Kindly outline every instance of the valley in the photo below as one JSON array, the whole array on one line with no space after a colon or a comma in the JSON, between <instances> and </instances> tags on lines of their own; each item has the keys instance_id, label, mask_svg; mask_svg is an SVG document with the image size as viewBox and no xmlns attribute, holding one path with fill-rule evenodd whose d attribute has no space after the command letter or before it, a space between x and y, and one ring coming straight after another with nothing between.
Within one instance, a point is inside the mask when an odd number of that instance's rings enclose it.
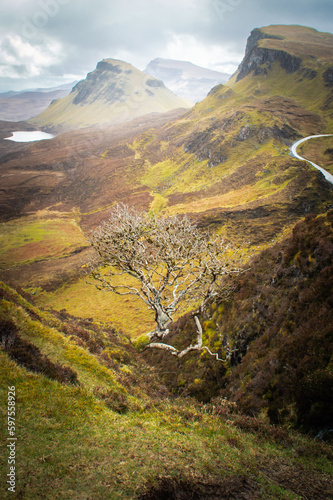
<instances>
[{"instance_id":1,"label":"valley","mask_svg":"<svg viewBox=\"0 0 333 500\"><path fill-rule=\"evenodd\" d=\"M328 499L333 484L331 436L333 405L332 349L333 161L333 35L302 26L273 25L253 30L248 39L244 58L230 79L211 88L207 96L194 104L168 90L162 81L118 59L104 59L67 94L27 121L0 121L0 285L1 397L5 398L7 385L18 387L20 448L17 498L124 499L196 498L201 499ZM110 210L120 203L162 218L186 216L202 232L223 237L226 243L241 250L240 273L226 272L222 286L203 310L195 299L184 303L169 326L168 342L181 350L194 345L197 337L194 314L202 326L204 345L220 356L220 362L205 352L193 351L181 358L157 349L146 349L145 336L155 328L154 312L137 296L118 295L98 289L86 271L93 252L87 237L109 217ZM42 131L53 136L48 140L17 142L7 139L17 130L30 135ZM176 75L169 60L159 58L149 63L158 74ZM118 276L116 282L134 287L131 273ZM183 79L191 68L182 62Z\"/></svg>"},{"instance_id":2,"label":"valley","mask_svg":"<svg viewBox=\"0 0 333 500\"><path fill-rule=\"evenodd\" d=\"M291 151L293 155L294 156L299 159L304 160L305 158L301 156L297 153L297 148L302 144L310 139L315 139L323 137L327 137L331 135L329 134L323 134L325 135L320 135L310 136L306 138L304 138L298 141L292 146ZM333 176L326 170L321 167L310 160L305 160L320 171L328 182L333 183Z\"/></svg>"}]
</instances>

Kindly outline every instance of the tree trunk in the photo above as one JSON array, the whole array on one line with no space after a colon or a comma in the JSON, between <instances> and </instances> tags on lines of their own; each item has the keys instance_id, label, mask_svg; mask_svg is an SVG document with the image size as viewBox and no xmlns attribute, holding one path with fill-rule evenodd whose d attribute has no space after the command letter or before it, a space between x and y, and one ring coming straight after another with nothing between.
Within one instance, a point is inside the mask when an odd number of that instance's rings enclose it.
<instances>
[{"instance_id":1,"label":"tree trunk","mask_svg":"<svg viewBox=\"0 0 333 500\"><path fill-rule=\"evenodd\" d=\"M199 320L197 316L193 316L197 327L197 342L195 345L191 345L181 351L178 350L174 347L168 344L163 343L159 342L152 342L145 347L148 348L156 348L165 350L169 352L173 355L181 358L189 352L194 350L199 351L206 350L210 355L214 357L219 361L226 362L226 360L219 357L217 353L212 353L209 348L203 345L202 335L203 335L202 327ZM158 338L162 338L170 332L166 328L164 335ZM149 335L152 340L154 338L153 334L156 332L150 332L152 333L147 335ZM157 333L154 337L158 337Z\"/></svg>"}]
</instances>

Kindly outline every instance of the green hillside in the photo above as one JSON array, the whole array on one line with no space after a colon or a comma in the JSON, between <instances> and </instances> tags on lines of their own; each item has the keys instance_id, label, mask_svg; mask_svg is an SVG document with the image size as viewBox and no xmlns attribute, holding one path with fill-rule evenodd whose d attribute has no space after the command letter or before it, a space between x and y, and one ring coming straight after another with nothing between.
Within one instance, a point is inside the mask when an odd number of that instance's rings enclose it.
<instances>
[{"instance_id":1,"label":"green hillside","mask_svg":"<svg viewBox=\"0 0 333 500\"><path fill-rule=\"evenodd\" d=\"M20 285L34 292L40 305L63 309L85 318L90 317L87 305L91 299L90 289L79 277L82 264L89 254L82 235L108 217L109 210L117 202L124 202L141 210L154 210L163 214L186 213L202 227L222 233L229 241L249 247L256 252L282 239L309 213L320 214L333 205L333 189L321 174L307 163L291 157L289 148L294 141L308 135L332 132L332 35L299 26L271 26L254 30L249 38L243 62L228 84L215 87L204 100L180 116L178 111L137 119L124 125L102 128L91 128L60 134L53 140L29 145L7 144L2 151L3 193L0 201L5 235L9 234L10 244L21 249L14 265L12 252L3 247L1 277L15 286ZM104 321L111 321L135 336L147 331L151 324L151 314L138 304L115 299L96 292L95 316ZM75 105L79 110L112 97L103 75L114 73L116 78L124 79L138 75L130 67L107 60L85 80L79 83L70 98L81 101ZM303 144L302 149L311 148L308 156L330 170L333 138L329 137ZM21 227L38 219L45 229L42 241L23 242L13 218L19 216ZM52 226L59 218L63 247L52 246ZM127 317L121 312L124 306L129 312ZM138 312L141 321L132 322Z\"/></svg>"},{"instance_id":2,"label":"green hillside","mask_svg":"<svg viewBox=\"0 0 333 500\"><path fill-rule=\"evenodd\" d=\"M146 499L175 498L180 495L193 498L218 498L295 499L304 497L326 499L332 486L330 458L332 453L329 447L264 423L257 429L258 421L236 416L233 407L222 400L209 405L199 405L190 399L172 399L155 371L148 367L123 335L111 328L103 329L94 322L84 322L65 314L55 316L38 309L11 288L0 284L1 380L1 400L7 400L7 387L15 387L16 409L16 488L14 494L1 485L1 498L51 499ZM6 442L7 428L1 423L1 475L6 478L8 468Z\"/></svg>"}]
</instances>

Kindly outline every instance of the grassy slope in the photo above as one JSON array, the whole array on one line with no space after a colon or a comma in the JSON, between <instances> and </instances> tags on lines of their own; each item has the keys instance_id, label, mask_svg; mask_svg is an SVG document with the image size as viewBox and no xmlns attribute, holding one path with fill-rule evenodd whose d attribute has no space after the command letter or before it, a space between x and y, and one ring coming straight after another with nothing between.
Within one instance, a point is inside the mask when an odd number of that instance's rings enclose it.
<instances>
[{"instance_id":1,"label":"grassy slope","mask_svg":"<svg viewBox=\"0 0 333 500\"><path fill-rule=\"evenodd\" d=\"M279 26L261 29L269 34L287 38L282 40L259 40L259 46L297 54L304 59L297 72L287 74L276 60L269 68L267 74L249 75L236 83L236 76L225 86L220 86L175 124L165 128L165 134L169 141L169 155L163 160L163 146L165 138L161 134L144 138L133 143L137 156L146 158L146 173L141 182L151 188L154 199L152 206L164 208L166 213L179 211L202 212L219 207L223 209L248 207L248 202L261 200L261 204L276 204L276 193L280 191L280 200L285 203L289 196L297 198L298 194L290 182L300 176L302 170L295 170L300 163L289 159L286 144L290 144L298 137L328 131L332 128L331 111L321 109L330 92L323 79L323 73L331 61L332 36L316 32L311 29ZM241 176L247 178L251 159L257 170L254 176L245 180L238 192L234 181ZM271 133L275 127L281 131L288 125L289 135ZM318 73L311 80L303 75L310 69ZM243 129L244 139L238 136ZM277 164L276 158L284 160ZM181 199L182 203L175 202Z\"/></svg>"},{"instance_id":2,"label":"grassy slope","mask_svg":"<svg viewBox=\"0 0 333 500\"><path fill-rule=\"evenodd\" d=\"M53 360L69 366L77 372L80 386L65 385L16 364L5 352L1 352L1 400L6 402L7 386L15 385L17 410L16 421L17 492L14 496L1 486L1 498L52 499L113 498L125 499L142 498L161 498L162 492L185 491L200 498L214 491L221 498L263 498L297 499L302 497L326 499L331 483L330 449L326 446L314 443L303 437L273 428L262 422L260 433L255 431L257 423L237 417L223 404L218 408L219 416L212 406L199 407L190 400L173 400L168 398L156 375L151 372L123 339L111 332L104 332L92 324L82 324L67 316L57 318L36 308L11 289L1 284L0 321L12 322L21 337L39 347L41 352ZM1 473L3 478L7 472L5 443L6 431L4 423L6 414L4 410L1 427Z\"/></svg>"},{"instance_id":3,"label":"grassy slope","mask_svg":"<svg viewBox=\"0 0 333 500\"><path fill-rule=\"evenodd\" d=\"M58 184L42 196L30 196L26 210L44 209L66 211L74 210L82 228L88 230L107 217L107 210L116 201L125 201L139 208L158 210L164 214L187 213L203 226L222 232L228 239L258 249L283 238L288 231L309 212L320 213L333 204L332 190L319 173L307 164L290 157L288 146L299 137L311 134L331 131L332 121L330 108L321 109L331 89L324 85L323 76L331 46L331 37L303 28L270 27L265 29L268 33L288 36L288 40L260 40L259 45L279 48L282 43L285 49L294 53L299 51L304 60L298 72L287 73L276 60L265 74L249 75L236 83L234 78L225 86L218 86L200 103L180 118L144 132L128 139L114 129L63 134L47 144L31 146L25 150L30 159L31 169L40 170L49 162L49 169L62 174ZM56 290L61 281L77 278L80 265L86 254L61 260L54 251L54 258L26 266L18 266L2 274L3 278L29 288L43 287L44 291L39 297L40 303L87 317L91 316L91 289L82 280ZM104 321L110 321L134 335L150 329L151 319L149 312L138 303L121 301L115 297L94 292L95 301L93 315ZM6 159L5 167L11 174L17 172L18 156L13 155ZM318 71L314 78L307 78L304 71L311 69ZM140 316L139 325L133 326L138 307ZM33 251L30 260L40 258ZM314 55L317 59L305 57L307 53ZM45 231L45 242L50 239ZM8 269L10 261L4 263ZM52 289L53 295L46 293Z\"/></svg>"},{"instance_id":4,"label":"grassy slope","mask_svg":"<svg viewBox=\"0 0 333 500\"><path fill-rule=\"evenodd\" d=\"M333 356L332 317L333 210L317 217L310 215L302 222L296 225L291 236L267 249L254 258L249 269L231 281L231 295L215 300L208 308L202 320L205 342L224 359L227 353L226 349L235 350L228 363L218 365L206 355L191 354L179 362L155 352L148 353L147 357L155 366L159 366L164 380L170 389L177 393L188 393L204 401L221 394L235 401L244 412L251 415L267 415L271 422L300 427L315 434L326 426L330 427L333 408L333 390L332 362ZM172 325L170 343L181 348L192 342L196 335L193 317L188 314Z\"/></svg>"}]
</instances>

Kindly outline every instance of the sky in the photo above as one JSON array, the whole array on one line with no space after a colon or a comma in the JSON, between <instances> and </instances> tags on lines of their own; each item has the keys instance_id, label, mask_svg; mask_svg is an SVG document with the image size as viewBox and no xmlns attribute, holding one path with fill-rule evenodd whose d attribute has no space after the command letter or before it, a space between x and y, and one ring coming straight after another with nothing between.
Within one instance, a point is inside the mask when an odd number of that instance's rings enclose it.
<instances>
[{"instance_id":1,"label":"sky","mask_svg":"<svg viewBox=\"0 0 333 500\"><path fill-rule=\"evenodd\" d=\"M313 27L320 31L333 32L333 0L14 0L6 1L2 0L0 8L0 92L41 87L51 87L85 78L87 73L94 70L98 62L105 58L121 59L143 70L152 59L158 57L188 61L207 68L232 74L237 68L243 57L247 39L252 29L273 24L295 24Z\"/></svg>"}]
</instances>

